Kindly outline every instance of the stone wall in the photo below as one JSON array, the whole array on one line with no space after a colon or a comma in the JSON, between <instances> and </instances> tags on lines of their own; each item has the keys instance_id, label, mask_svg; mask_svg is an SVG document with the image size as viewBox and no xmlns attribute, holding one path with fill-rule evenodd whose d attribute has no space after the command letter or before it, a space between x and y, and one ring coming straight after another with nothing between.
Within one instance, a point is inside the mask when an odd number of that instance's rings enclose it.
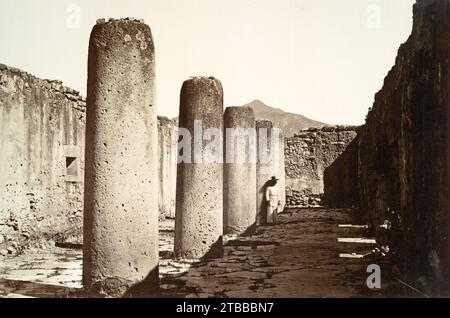
<instances>
[{"instance_id":1,"label":"stone wall","mask_svg":"<svg viewBox=\"0 0 450 318\"><path fill-rule=\"evenodd\" d=\"M85 100L75 91L64 86L58 81L42 80L17 69L0 64L0 234L2 255L7 248L12 255L30 242L41 244L40 241L57 240L72 236L78 236L81 232L84 154Z\"/></svg>"},{"instance_id":2,"label":"stone wall","mask_svg":"<svg viewBox=\"0 0 450 318\"><path fill-rule=\"evenodd\" d=\"M324 191L324 175L325 169L331 165L354 139L357 133L357 127L347 126L335 126L337 127L312 128L302 131L293 137L286 138L285 147L286 192L286 204L291 207L298 206L304 207L321 205Z\"/></svg>"},{"instance_id":3,"label":"stone wall","mask_svg":"<svg viewBox=\"0 0 450 318\"><path fill-rule=\"evenodd\" d=\"M449 136L450 58L450 0L418 0L414 7L414 21L412 34L405 44L400 47L395 65L386 77L382 90L376 94L374 105L367 117L366 124L361 131L359 142L359 181L361 207L381 243L390 246L394 274L423 293L430 295L450 296L450 248L449 231L450 215L449 188L450 142ZM386 222L391 226L390 230L384 230L378 226Z\"/></svg>"},{"instance_id":4,"label":"stone wall","mask_svg":"<svg viewBox=\"0 0 450 318\"><path fill-rule=\"evenodd\" d=\"M323 203L328 207L347 208L359 206L358 175L358 136L350 143L344 151L336 160L325 169L324 174L324 192Z\"/></svg>"},{"instance_id":5,"label":"stone wall","mask_svg":"<svg viewBox=\"0 0 450 318\"><path fill-rule=\"evenodd\" d=\"M55 242L82 244L82 221L84 169L85 127L85 100L75 91L62 85L59 81L42 80L20 70L0 64L0 246L2 253L15 253L29 245L43 245ZM177 122L158 116L158 150L159 154L158 169L160 186L159 193L159 212L161 218L175 216L176 153L177 145Z\"/></svg>"}]
</instances>

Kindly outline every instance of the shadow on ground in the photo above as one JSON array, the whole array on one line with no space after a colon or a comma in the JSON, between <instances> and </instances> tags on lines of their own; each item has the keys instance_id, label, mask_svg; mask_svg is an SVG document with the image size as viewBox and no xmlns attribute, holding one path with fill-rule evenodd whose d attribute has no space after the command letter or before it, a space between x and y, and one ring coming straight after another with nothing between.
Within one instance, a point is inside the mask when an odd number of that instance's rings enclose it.
<instances>
[{"instance_id":1,"label":"shadow on ground","mask_svg":"<svg viewBox=\"0 0 450 318\"><path fill-rule=\"evenodd\" d=\"M369 274L365 272L368 264L383 260L371 258L339 258L340 253L353 254L368 254L375 247L369 244L341 243L337 242L337 237L367 237L366 230L361 228L341 228L338 224L360 224L357 211L350 209L328 209L289 209L280 215L278 224L258 227L254 235L224 238L223 258L207 260L175 260L173 252L173 220L166 220L160 224L160 258L159 275L161 286L159 297L218 297L255 298L286 297L290 298L305 297L384 297L392 283L382 277L382 290L372 290L367 287L366 280ZM42 251L28 251L25 255L4 259L0 268L0 297L82 297L81 278L82 251L78 249L64 249L56 247L52 250ZM139 284L129 296L143 295Z\"/></svg>"}]
</instances>

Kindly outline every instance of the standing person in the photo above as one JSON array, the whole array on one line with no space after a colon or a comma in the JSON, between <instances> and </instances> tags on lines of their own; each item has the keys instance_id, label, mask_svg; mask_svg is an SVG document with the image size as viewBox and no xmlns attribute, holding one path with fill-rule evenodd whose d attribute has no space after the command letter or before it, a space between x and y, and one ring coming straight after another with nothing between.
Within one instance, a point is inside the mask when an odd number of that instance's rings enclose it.
<instances>
[{"instance_id":1,"label":"standing person","mask_svg":"<svg viewBox=\"0 0 450 318\"><path fill-rule=\"evenodd\" d=\"M269 184L265 192L265 198L267 202L267 223L270 224L270 223L275 224L277 220L277 213L278 207L280 203L278 189L276 186L279 179L277 179L274 175L269 182Z\"/></svg>"}]
</instances>

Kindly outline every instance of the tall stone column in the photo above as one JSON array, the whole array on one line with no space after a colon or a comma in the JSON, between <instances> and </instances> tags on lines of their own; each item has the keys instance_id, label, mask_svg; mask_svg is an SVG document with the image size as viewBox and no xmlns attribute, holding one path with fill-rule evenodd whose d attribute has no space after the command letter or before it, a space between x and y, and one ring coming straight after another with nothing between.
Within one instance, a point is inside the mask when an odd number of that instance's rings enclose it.
<instances>
[{"instance_id":1,"label":"tall stone column","mask_svg":"<svg viewBox=\"0 0 450 318\"><path fill-rule=\"evenodd\" d=\"M159 156L158 160L159 188L159 218L175 218L176 186L177 155L178 135L178 125L176 121L168 119L164 117L158 117L158 138L159 150L158 148Z\"/></svg>"},{"instance_id":2,"label":"tall stone column","mask_svg":"<svg viewBox=\"0 0 450 318\"><path fill-rule=\"evenodd\" d=\"M222 256L223 210L223 91L220 81L211 77L194 77L184 82L180 93L179 134L184 137L180 143L186 145L179 153L177 176L175 236L174 247L175 255L179 258L197 259L202 258L214 258Z\"/></svg>"},{"instance_id":3,"label":"tall stone column","mask_svg":"<svg viewBox=\"0 0 450 318\"><path fill-rule=\"evenodd\" d=\"M254 190L256 187L256 141L255 118L253 109L246 107L227 107L224 115L225 139L225 156L226 160L224 164L224 234L250 234L254 232L256 221L256 193Z\"/></svg>"},{"instance_id":4,"label":"tall stone column","mask_svg":"<svg viewBox=\"0 0 450 318\"><path fill-rule=\"evenodd\" d=\"M108 23L100 19L92 30L89 46L88 67L86 149L83 269L83 286L90 295L114 296L140 296L142 291L150 292L159 288L158 267L158 224L157 119L154 101L155 87L155 69L154 46L150 28L139 21L127 19L116 20L110 19Z\"/></svg>"},{"instance_id":5,"label":"tall stone column","mask_svg":"<svg viewBox=\"0 0 450 318\"><path fill-rule=\"evenodd\" d=\"M282 212L286 204L286 187L285 164L285 139L284 134L280 129L279 131L278 156L276 165L278 168L277 178L279 179L278 183L279 195L280 195L281 207L278 212Z\"/></svg>"},{"instance_id":6,"label":"tall stone column","mask_svg":"<svg viewBox=\"0 0 450 318\"><path fill-rule=\"evenodd\" d=\"M267 204L265 198L265 191L272 176L276 175L274 167L275 166L274 159L274 155L272 151L273 144L272 135L273 125L271 121L267 120L256 120L257 142L257 152L256 175L256 196L257 194L256 203L257 210L256 221L257 225L266 224Z\"/></svg>"}]
</instances>

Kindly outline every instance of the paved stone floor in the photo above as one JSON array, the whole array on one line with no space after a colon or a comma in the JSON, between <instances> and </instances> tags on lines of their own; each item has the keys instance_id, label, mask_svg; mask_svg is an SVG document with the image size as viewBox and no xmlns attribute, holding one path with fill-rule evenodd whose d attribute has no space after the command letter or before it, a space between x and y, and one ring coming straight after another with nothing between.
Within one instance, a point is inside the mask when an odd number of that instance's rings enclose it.
<instances>
[{"instance_id":1,"label":"paved stone floor","mask_svg":"<svg viewBox=\"0 0 450 318\"><path fill-rule=\"evenodd\" d=\"M370 240L360 243L338 242L338 238L364 238L365 227L343 227L338 225L359 224L356 211L350 210L324 209L293 209L280 215L279 224L272 226L260 226L254 236L244 237L229 237L225 239L224 258L206 261L186 261L182 262L173 260L173 221L169 220L162 223L160 227L160 269L162 297L369 297L383 297L383 290L371 290L366 286L368 258L356 258L357 255L368 254L375 246ZM82 250L76 249L54 248L30 250L19 256L0 259L0 297L82 297L81 280ZM349 254L350 258L340 258L339 254ZM390 285L382 280L382 287ZM375 259L369 258L372 263Z\"/></svg>"}]
</instances>

